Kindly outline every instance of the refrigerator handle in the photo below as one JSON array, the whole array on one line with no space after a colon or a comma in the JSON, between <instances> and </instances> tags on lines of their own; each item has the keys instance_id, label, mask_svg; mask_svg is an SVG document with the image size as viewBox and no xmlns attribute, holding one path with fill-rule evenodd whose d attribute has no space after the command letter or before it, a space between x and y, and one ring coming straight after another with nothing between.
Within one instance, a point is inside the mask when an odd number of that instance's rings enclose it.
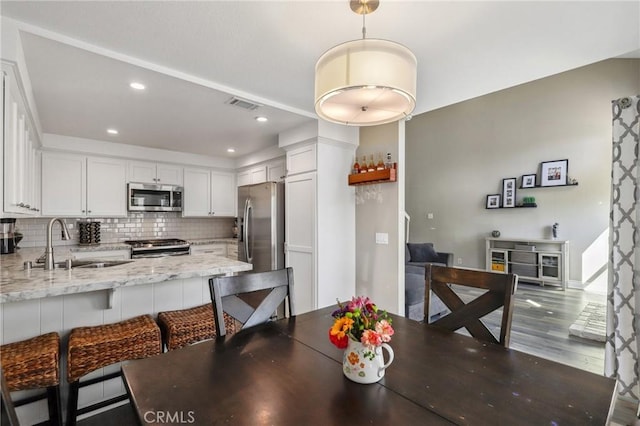
<instances>
[{"instance_id":1,"label":"refrigerator handle","mask_svg":"<svg viewBox=\"0 0 640 426\"><path fill-rule=\"evenodd\" d=\"M252 207L251 203L250 198L247 198L245 205L245 211L244 215L245 219L244 228L244 242L245 246L246 260L248 263L252 263L253 258L250 252L250 243L249 239L251 230L250 227L252 220L251 213L252 215Z\"/></svg>"}]
</instances>

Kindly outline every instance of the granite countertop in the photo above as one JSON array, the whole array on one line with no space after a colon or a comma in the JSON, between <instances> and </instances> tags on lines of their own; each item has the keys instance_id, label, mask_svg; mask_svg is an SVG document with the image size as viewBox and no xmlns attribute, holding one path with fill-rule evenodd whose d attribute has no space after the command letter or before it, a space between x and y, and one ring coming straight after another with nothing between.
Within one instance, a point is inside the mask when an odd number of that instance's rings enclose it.
<instances>
[{"instance_id":1,"label":"granite countertop","mask_svg":"<svg viewBox=\"0 0 640 426\"><path fill-rule=\"evenodd\" d=\"M86 292L161 282L171 280L210 276L252 270L251 264L209 254L198 254L186 256L135 259L130 263L104 268L74 268L70 270L60 269L45 271L39 268L24 271L23 266L24 261L34 261L44 252L43 248L22 248L17 253L0 256L0 303ZM74 246L54 247L55 261L59 262L69 258Z\"/></svg>"}]
</instances>

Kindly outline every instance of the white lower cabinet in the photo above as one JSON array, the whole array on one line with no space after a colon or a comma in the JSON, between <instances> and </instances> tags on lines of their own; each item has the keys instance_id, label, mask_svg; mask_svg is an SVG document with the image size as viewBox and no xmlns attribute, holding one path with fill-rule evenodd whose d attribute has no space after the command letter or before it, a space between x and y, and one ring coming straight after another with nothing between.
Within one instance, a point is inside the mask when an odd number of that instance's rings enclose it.
<instances>
[{"instance_id":1,"label":"white lower cabinet","mask_svg":"<svg viewBox=\"0 0 640 426\"><path fill-rule=\"evenodd\" d=\"M193 168L184 168L183 217L236 217L236 211L235 204L236 196L235 175L231 173L215 171L207 169Z\"/></svg>"},{"instance_id":2,"label":"white lower cabinet","mask_svg":"<svg viewBox=\"0 0 640 426\"><path fill-rule=\"evenodd\" d=\"M42 216L102 217L123 217L127 215L126 202L126 165L124 160L96 157L87 157L78 155L46 152L42 154Z\"/></svg>"},{"instance_id":3,"label":"white lower cabinet","mask_svg":"<svg viewBox=\"0 0 640 426\"><path fill-rule=\"evenodd\" d=\"M494 272L513 273L518 275L519 281L539 283L541 285L556 285L566 289L569 281L569 240L528 239L515 239L486 237L486 269Z\"/></svg>"}]
</instances>

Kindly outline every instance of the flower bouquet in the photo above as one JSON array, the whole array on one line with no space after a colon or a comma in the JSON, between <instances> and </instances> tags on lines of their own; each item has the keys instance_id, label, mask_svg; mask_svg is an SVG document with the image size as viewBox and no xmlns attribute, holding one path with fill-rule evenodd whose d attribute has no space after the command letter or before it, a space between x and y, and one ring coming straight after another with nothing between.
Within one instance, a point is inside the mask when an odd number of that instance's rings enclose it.
<instances>
[{"instance_id":1,"label":"flower bouquet","mask_svg":"<svg viewBox=\"0 0 640 426\"><path fill-rule=\"evenodd\" d=\"M354 341L362 343L368 350L365 356L372 360L375 356L375 348L381 346L382 344L390 341L394 331L391 325L391 319L386 311L379 310L377 306L367 297L353 297L353 299L345 304L338 302L339 309L331 313L335 320L329 331L329 339L335 346L341 349L346 349L350 339Z\"/></svg>"}]
</instances>

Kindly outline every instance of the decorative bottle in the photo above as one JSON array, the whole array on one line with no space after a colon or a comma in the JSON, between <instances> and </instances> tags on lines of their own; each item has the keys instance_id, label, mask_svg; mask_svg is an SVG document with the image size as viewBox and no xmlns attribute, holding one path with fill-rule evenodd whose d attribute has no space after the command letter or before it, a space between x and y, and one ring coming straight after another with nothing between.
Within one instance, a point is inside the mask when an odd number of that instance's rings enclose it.
<instances>
[{"instance_id":1,"label":"decorative bottle","mask_svg":"<svg viewBox=\"0 0 640 426\"><path fill-rule=\"evenodd\" d=\"M357 159L357 157L356 155L355 161L353 165L352 172L352 174L356 174L360 173L360 166Z\"/></svg>"},{"instance_id":2,"label":"decorative bottle","mask_svg":"<svg viewBox=\"0 0 640 426\"><path fill-rule=\"evenodd\" d=\"M372 172L376 170L375 164L373 158L373 154L371 154L369 158L369 161L367 167L367 172Z\"/></svg>"}]
</instances>

